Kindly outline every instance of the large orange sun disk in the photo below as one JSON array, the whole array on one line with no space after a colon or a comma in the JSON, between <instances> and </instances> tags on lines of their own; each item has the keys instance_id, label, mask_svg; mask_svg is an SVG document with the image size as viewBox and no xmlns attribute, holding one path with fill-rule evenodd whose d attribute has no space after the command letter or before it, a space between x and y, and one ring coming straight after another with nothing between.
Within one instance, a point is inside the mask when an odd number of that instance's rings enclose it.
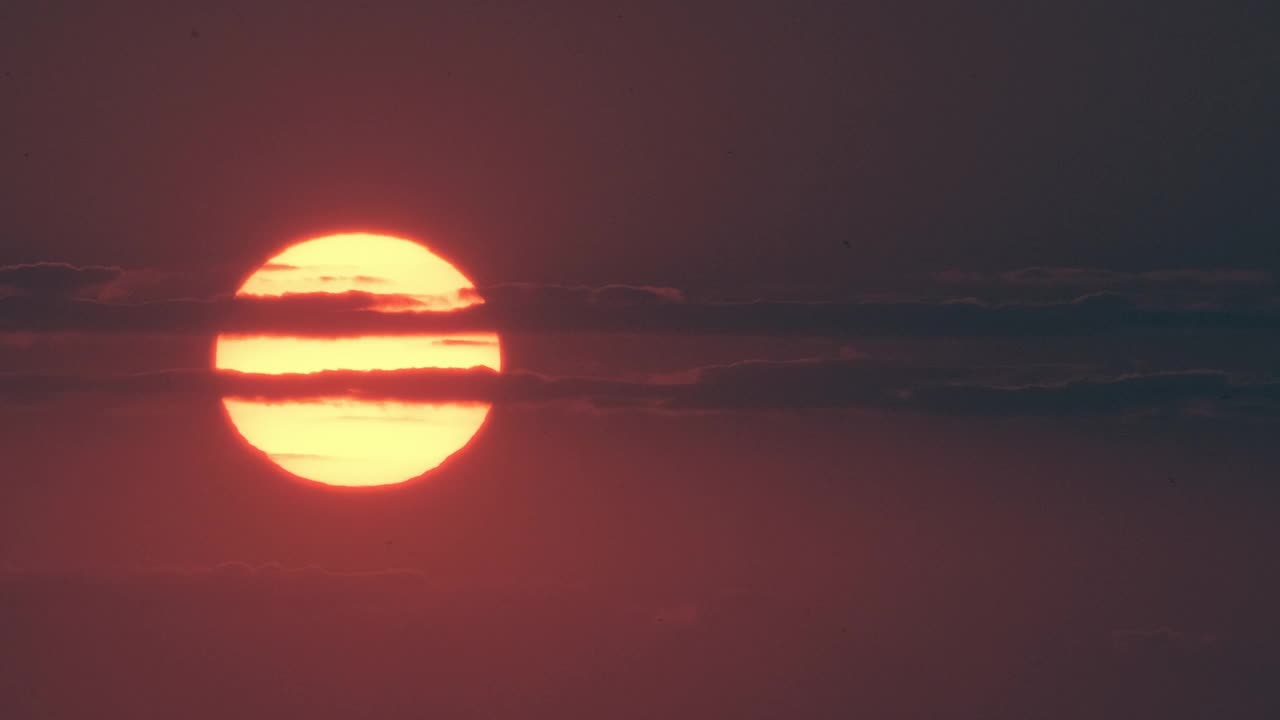
<instances>
[{"instance_id":1,"label":"large orange sun disk","mask_svg":"<svg viewBox=\"0 0 1280 720\"><path fill-rule=\"evenodd\" d=\"M484 422L490 409L486 403L373 402L344 397L305 401L274 402L228 397L222 399L228 415L240 435L284 470L300 477L331 485L370 486L403 483L437 467L469 442ZM457 309L478 302L471 281L449 263L418 243L402 238L364 233L347 233L316 238L295 244L268 260L243 283L237 296L273 297L289 293L340 293L352 291L408 297L417 304L408 310L428 312ZM214 364L217 369L260 374L310 373L328 370L378 370L486 367L501 370L501 345L496 333L321 338L225 334L217 337ZM403 302L388 303L388 311L406 311Z\"/></svg>"}]
</instances>

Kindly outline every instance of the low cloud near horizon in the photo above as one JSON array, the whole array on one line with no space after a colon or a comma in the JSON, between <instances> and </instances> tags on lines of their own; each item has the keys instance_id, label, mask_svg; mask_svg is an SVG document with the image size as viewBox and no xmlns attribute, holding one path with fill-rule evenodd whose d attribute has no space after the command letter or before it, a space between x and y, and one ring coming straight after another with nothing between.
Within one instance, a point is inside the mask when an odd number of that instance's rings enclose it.
<instances>
[{"instance_id":1,"label":"low cloud near horizon","mask_svg":"<svg viewBox=\"0 0 1280 720\"><path fill-rule=\"evenodd\" d=\"M644 381L585 377L555 377L520 371L497 373L487 368L374 371L326 371L302 374L266 375L195 369L112 375L0 374L0 398L29 403L68 393L96 393L134 401L184 392L273 402L312 401L339 398L367 401L518 404L570 403L598 410L648 410L664 412L708 412L738 410L854 409L891 410L950 415L1009 416L1099 416L1156 413L1189 418L1274 418L1280 403L1280 381L1251 379L1234 380L1228 373L1210 370L1137 374L1068 376L1034 382L1012 382L1003 368L890 367L836 358L785 362L755 361L694 369L677 378L659 376Z\"/></svg>"},{"instance_id":2,"label":"low cloud near horizon","mask_svg":"<svg viewBox=\"0 0 1280 720\"><path fill-rule=\"evenodd\" d=\"M417 300L361 291L240 298L223 294L159 298L143 293L135 298L121 290L85 294L87 290L139 275L137 271L47 263L0 267L0 286L10 290L0 297L0 332L139 332L193 334L240 333L328 336L484 331L546 333L616 333L698 336L851 337L1054 337L1156 332L1270 332L1280 329L1280 310L1273 279L1265 273L1242 271L1162 271L1137 275L1066 269L1025 269L994 278L962 273L943 274L939 290L960 286L965 294L833 300L763 299L734 301L695 298L686 290L658 285L610 284L596 287L520 284L495 285L472 291L486 302L468 308L445 312L379 312L389 304L412 310ZM1075 287L1076 294L1045 299L1035 292L1037 287ZM1008 287L1032 289L1024 297L1008 296ZM979 286L1002 290L984 300Z\"/></svg>"}]
</instances>

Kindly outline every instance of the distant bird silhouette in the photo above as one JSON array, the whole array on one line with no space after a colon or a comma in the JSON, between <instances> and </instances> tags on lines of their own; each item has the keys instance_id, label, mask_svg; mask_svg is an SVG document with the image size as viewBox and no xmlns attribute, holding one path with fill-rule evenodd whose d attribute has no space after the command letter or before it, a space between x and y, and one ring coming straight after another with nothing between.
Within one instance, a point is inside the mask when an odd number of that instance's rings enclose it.
<instances>
[{"instance_id":1,"label":"distant bird silhouette","mask_svg":"<svg viewBox=\"0 0 1280 720\"><path fill-rule=\"evenodd\" d=\"M1171 475L1168 476L1168 481L1171 486L1176 486L1175 478Z\"/></svg>"},{"instance_id":2,"label":"distant bird silhouette","mask_svg":"<svg viewBox=\"0 0 1280 720\"><path fill-rule=\"evenodd\" d=\"M851 249L851 244L849 240L845 239L846 240L842 240L842 242L843 246L847 249Z\"/></svg>"},{"instance_id":3,"label":"distant bird silhouette","mask_svg":"<svg viewBox=\"0 0 1280 720\"><path fill-rule=\"evenodd\" d=\"M190 32L190 38L194 40L195 39L199 39L200 35L199 31L193 27Z\"/></svg>"}]
</instances>

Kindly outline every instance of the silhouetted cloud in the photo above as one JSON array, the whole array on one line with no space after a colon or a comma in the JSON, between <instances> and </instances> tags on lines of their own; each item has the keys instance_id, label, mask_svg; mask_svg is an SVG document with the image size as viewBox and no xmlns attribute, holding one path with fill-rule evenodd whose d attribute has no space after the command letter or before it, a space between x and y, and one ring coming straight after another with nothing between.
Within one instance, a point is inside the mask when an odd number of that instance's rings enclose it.
<instances>
[{"instance_id":1,"label":"silhouetted cloud","mask_svg":"<svg viewBox=\"0 0 1280 720\"><path fill-rule=\"evenodd\" d=\"M444 312L382 312L376 309L393 303L407 309L421 306L415 298L359 292L301 294L267 298L231 298L130 303L27 297L0 298L0 331L155 332L209 334L220 332L326 336L479 332L565 332L802 337L1022 337L1081 336L1123 332L1174 331L1280 331L1280 306L1229 308L1142 308L1119 294L1095 293L1066 302L993 304L974 301L758 302L675 301L670 295L637 288L611 286L591 292L552 286L488 291L486 303Z\"/></svg>"},{"instance_id":2,"label":"silhouetted cloud","mask_svg":"<svg viewBox=\"0 0 1280 720\"><path fill-rule=\"evenodd\" d=\"M1265 302L1275 296L1278 289L1275 277L1267 271L1234 268L1182 269L1163 269L1135 272L1085 267L1035 266L1000 272L977 272L955 269L935 273L933 277L943 288L953 293L957 291L990 300L1046 301L1067 299L1089 293L1104 292L1120 294L1137 303L1178 301L1183 304L1204 304L1216 306L1231 304Z\"/></svg>"},{"instance_id":3,"label":"silhouetted cloud","mask_svg":"<svg viewBox=\"0 0 1280 720\"><path fill-rule=\"evenodd\" d=\"M417 306L415 298L350 291L342 293L289 294L267 298L178 299L136 303L73 299L22 297L0 298L0 330L42 332L142 332L196 334L241 331L268 334L345 334L355 332L367 324L376 327L380 317L390 325L405 324L386 313L373 309L390 305Z\"/></svg>"},{"instance_id":4,"label":"silhouetted cloud","mask_svg":"<svg viewBox=\"0 0 1280 720\"><path fill-rule=\"evenodd\" d=\"M56 262L41 262L37 263L0 266L0 296L7 294L24 294L44 297L73 295L88 289L106 284L118 278L123 272L121 268L112 266L80 266Z\"/></svg>"},{"instance_id":5,"label":"silhouetted cloud","mask_svg":"<svg viewBox=\"0 0 1280 720\"><path fill-rule=\"evenodd\" d=\"M368 371L330 371L307 374L264 375L197 369L95 377L68 375L0 375L0 397L26 403L69 392L106 393L129 399L168 393L201 393L270 402L311 401L338 398L378 401L519 404L573 403L600 410L634 409L667 412L710 412L739 410L868 409L976 416L1097 416L1157 412L1199 417L1272 416L1280 402L1280 384L1268 381L1234 381L1225 373L1209 370L1185 372L1071 377L1031 384L1010 384L1004 368L887 367L834 359L781 362L753 361L700 368L681 375L641 381L583 377L554 377L525 372L497 373L487 368Z\"/></svg>"},{"instance_id":6,"label":"silhouetted cloud","mask_svg":"<svg viewBox=\"0 0 1280 720\"><path fill-rule=\"evenodd\" d=\"M383 284L388 281L384 278L367 275L322 275L317 278L320 282L329 283L338 282L351 283L365 285L376 285Z\"/></svg>"},{"instance_id":7,"label":"silhouetted cloud","mask_svg":"<svg viewBox=\"0 0 1280 720\"><path fill-rule=\"evenodd\" d=\"M496 345L500 342L495 339L478 339L456 338L444 338L433 341L433 344L444 346L462 346L485 347Z\"/></svg>"},{"instance_id":8,"label":"silhouetted cloud","mask_svg":"<svg viewBox=\"0 0 1280 720\"><path fill-rule=\"evenodd\" d=\"M461 293L465 297L477 298L496 305L524 305L557 306L583 304L647 304L669 302L682 302L687 298L681 289L666 286L609 284L597 287L522 283L507 283L465 290Z\"/></svg>"},{"instance_id":9,"label":"silhouetted cloud","mask_svg":"<svg viewBox=\"0 0 1280 720\"><path fill-rule=\"evenodd\" d=\"M1101 268L1061 266L1034 266L999 272L981 272L952 269L933 274L938 281L948 284L970 286L1002 284L1020 286L1057 286L1078 289L1110 289L1139 290L1161 285L1174 285L1212 287L1235 286L1273 286L1276 280L1269 272L1245 269L1165 269L1135 272L1118 271Z\"/></svg>"}]
</instances>

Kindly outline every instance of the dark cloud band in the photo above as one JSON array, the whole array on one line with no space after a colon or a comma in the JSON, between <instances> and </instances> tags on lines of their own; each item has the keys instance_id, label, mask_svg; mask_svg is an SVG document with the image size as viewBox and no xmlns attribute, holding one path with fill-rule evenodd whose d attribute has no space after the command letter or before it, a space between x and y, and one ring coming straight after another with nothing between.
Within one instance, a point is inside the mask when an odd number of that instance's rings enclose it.
<instances>
[{"instance_id":1,"label":"dark cloud band","mask_svg":"<svg viewBox=\"0 0 1280 720\"><path fill-rule=\"evenodd\" d=\"M36 263L0 266L0 291L1 295L12 293L43 297L75 295L89 288L100 286L117 279L123 272L121 268L112 266L79 266L57 262Z\"/></svg>"},{"instance_id":2,"label":"dark cloud band","mask_svg":"<svg viewBox=\"0 0 1280 720\"><path fill-rule=\"evenodd\" d=\"M1238 382L1222 372L1208 371L1108 376L1080 376L1031 384L1011 384L1001 380L999 369L884 368L837 360L782 362L750 362L700 368L682 382L616 380L581 377L552 377L530 373L496 373L486 368L377 371L333 371L308 374L260 375L204 370L182 370L108 377L37 375L0 375L0 394L12 401L34 401L67 392L98 392L133 398L168 393L223 395L265 402L285 402L344 398L371 401L525 404L571 403L599 410L631 409L670 412L705 412L743 410L850 409L892 410L968 416L1088 416L1161 412L1208 417L1238 416L1273 417L1280 398L1280 383L1268 381Z\"/></svg>"},{"instance_id":3,"label":"dark cloud band","mask_svg":"<svg viewBox=\"0 0 1280 720\"><path fill-rule=\"evenodd\" d=\"M829 337L1013 337L1081 336L1123 332L1170 331L1280 331L1280 307L1272 305L1237 308L1149 308L1115 295L1095 294L1068 302L991 304L969 301L839 302L681 302L637 287L623 293L615 287L607 292L578 293L559 288L494 289L485 304L447 312L383 312L376 309L397 298L367 293L311 294L270 298L226 298L214 300L178 300L132 304L23 296L0 299L0 331L51 332L144 332L197 334L233 333L312 336L390 335L477 332L569 332L728 336ZM412 306L412 299L402 299L405 306Z\"/></svg>"}]
</instances>

